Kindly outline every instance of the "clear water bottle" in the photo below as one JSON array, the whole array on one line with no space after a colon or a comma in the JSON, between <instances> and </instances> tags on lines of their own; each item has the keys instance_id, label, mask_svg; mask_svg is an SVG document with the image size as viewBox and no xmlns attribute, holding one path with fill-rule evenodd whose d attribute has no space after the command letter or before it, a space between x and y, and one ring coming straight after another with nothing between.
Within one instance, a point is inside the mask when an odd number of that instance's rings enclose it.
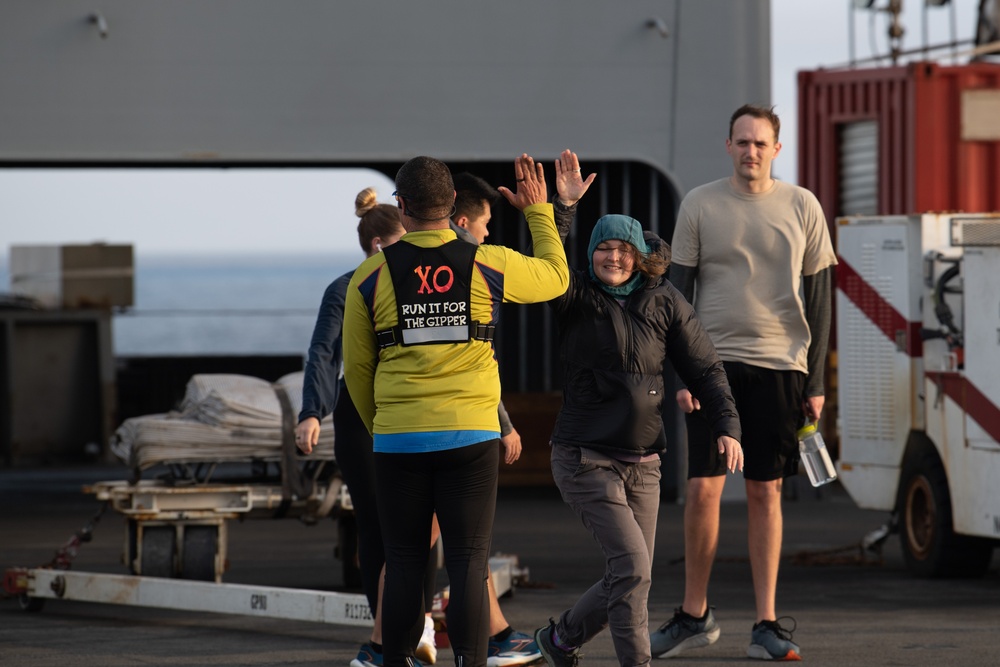
<instances>
[{"instance_id":1,"label":"clear water bottle","mask_svg":"<svg viewBox=\"0 0 1000 667\"><path fill-rule=\"evenodd\" d=\"M816 487L829 483L837 478L836 470L826 447L822 434L818 431L816 422L809 422L798 430L800 457L812 485Z\"/></svg>"}]
</instances>

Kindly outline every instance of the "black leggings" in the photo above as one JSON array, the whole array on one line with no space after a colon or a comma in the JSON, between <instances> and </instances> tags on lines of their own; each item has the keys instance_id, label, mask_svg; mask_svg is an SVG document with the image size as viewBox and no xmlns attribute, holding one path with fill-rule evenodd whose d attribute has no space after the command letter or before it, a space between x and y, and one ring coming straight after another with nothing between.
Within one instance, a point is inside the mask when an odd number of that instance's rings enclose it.
<instances>
[{"instance_id":1,"label":"black leggings","mask_svg":"<svg viewBox=\"0 0 1000 667\"><path fill-rule=\"evenodd\" d=\"M357 522L358 536L358 552L363 592L367 597L373 618L377 612L379 580L385 557L381 526L375 491L375 466L372 445L372 439L354 406L345 384L341 381L339 398L333 416L335 433L334 448L336 460L342 476L349 489ZM429 559L425 576L428 585L425 589L425 600L433 600L437 569L436 559ZM426 602L428 610L431 602ZM423 619L419 619L422 627Z\"/></svg>"},{"instance_id":2,"label":"black leggings","mask_svg":"<svg viewBox=\"0 0 1000 667\"><path fill-rule=\"evenodd\" d=\"M487 593L488 559L495 511L499 452L499 441L495 439L468 446L436 452L408 454L376 453L377 495L382 518L387 570L382 617L384 664L388 667L403 667L419 638L419 628L414 628L412 618L421 616L423 575L427 560L431 517L436 511L442 534L445 561L450 587L450 598L446 613L450 641L456 657L463 656L465 667L482 667L486 664L489 621L489 606Z\"/></svg>"}]
</instances>

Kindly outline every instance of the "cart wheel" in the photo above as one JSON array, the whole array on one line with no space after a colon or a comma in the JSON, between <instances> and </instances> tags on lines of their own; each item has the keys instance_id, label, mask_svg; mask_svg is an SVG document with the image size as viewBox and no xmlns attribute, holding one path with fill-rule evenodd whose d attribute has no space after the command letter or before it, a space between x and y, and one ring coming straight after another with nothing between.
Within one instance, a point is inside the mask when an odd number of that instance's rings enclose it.
<instances>
[{"instance_id":1,"label":"cart wheel","mask_svg":"<svg viewBox=\"0 0 1000 667\"><path fill-rule=\"evenodd\" d=\"M904 466L901 482L900 513L900 539L905 563L912 574L921 577L982 577L988 570L992 555L993 545L989 540L956 534L953 529L951 501L946 472L935 451L926 449Z\"/></svg>"},{"instance_id":2,"label":"cart wheel","mask_svg":"<svg viewBox=\"0 0 1000 667\"><path fill-rule=\"evenodd\" d=\"M342 513L338 519L338 539L335 554L341 560L343 584L345 588L357 589L362 587L362 580L358 554L358 531L356 518L353 513Z\"/></svg>"},{"instance_id":3,"label":"cart wheel","mask_svg":"<svg viewBox=\"0 0 1000 667\"><path fill-rule=\"evenodd\" d=\"M215 581L215 566L218 549L218 526L186 526L184 530L183 549L181 565L181 578L190 580Z\"/></svg>"},{"instance_id":4,"label":"cart wheel","mask_svg":"<svg viewBox=\"0 0 1000 667\"><path fill-rule=\"evenodd\" d=\"M155 527L145 527L143 531L141 562L141 574L145 576L166 577L173 577L176 571L174 566L176 547L176 529L172 526L157 526Z\"/></svg>"},{"instance_id":5,"label":"cart wheel","mask_svg":"<svg viewBox=\"0 0 1000 667\"><path fill-rule=\"evenodd\" d=\"M127 519L127 531L126 544L124 556L125 560L125 564L130 574L136 575L140 574L137 561L139 551L138 538L138 523L133 519Z\"/></svg>"},{"instance_id":6,"label":"cart wheel","mask_svg":"<svg viewBox=\"0 0 1000 667\"><path fill-rule=\"evenodd\" d=\"M18 599L19 605L22 610L28 612L38 612L42 610L44 606L45 600L44 598L38 598L29 596L26 594L19 594Z\"/></svg>"}]
</instances>

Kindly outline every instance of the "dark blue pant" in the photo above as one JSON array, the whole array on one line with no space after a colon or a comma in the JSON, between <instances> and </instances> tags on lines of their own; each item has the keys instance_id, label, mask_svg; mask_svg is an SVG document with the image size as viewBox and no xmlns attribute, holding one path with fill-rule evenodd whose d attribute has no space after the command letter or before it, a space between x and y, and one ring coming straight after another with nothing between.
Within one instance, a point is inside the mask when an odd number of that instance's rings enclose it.
<instances>
[{"instance_id":1,"label":"dark blue pant","mask_svg":"<svg viewBox=\"0 0 1000 667\"><path fill-rule=\"evenodd\" d=\"M345 383L341 383L339 398L333 416L335 435L334 449L336 460L342 476L349 490L357 522L359 562L363 590L374 618L378 604L378 587L385 555L375 489L375 468L372 439L352 402ZM434 594L437 570L437 562L429 558L424 577L425 604L429 606ZM423 619L419 626L423 629Z\"/></svg>"},{"instance_id":2,"label":"dark blue pant","mask_svg":"<svg viewBox=\"0 0 1000 667\"><path fill-rule=\"evenodd\" d=\"M378 585L385 556L381 532L381 526L375 492L375 471L371 437L350 399L346 386L342 382L338 402L333 415L335 434L334 448L337 464L350 493L358 528L358 551L363 590L368 600L373 618L376 612L378 601Z\"/></svg>"}]
</instances>

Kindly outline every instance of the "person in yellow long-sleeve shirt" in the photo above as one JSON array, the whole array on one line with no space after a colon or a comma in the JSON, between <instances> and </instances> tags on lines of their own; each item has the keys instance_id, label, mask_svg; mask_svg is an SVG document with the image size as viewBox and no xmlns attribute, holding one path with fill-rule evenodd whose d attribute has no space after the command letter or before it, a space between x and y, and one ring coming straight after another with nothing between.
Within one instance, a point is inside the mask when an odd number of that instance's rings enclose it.
<instances>
[{"instance_id":1,"label":"person in yellow long-sleeve shirt","mask_svg":"<svg viewBox=\"0 0 1000 667\"><path fill-rule=\"evenodd\" d=\"M533 238L533 258L501 246L477 246L458 240L448 223L456 196L451 174L444 162L424 156L411 159L397 172L395 195L406 234L395 244L360 264L347 288L344 328L344 373L349 392L374 441L377 499L382 517L386 559L386 579L383 597L383 654L386 667L410 665L421 628L422 576L433 513L438 512L451 591L446 620L457 665L483 667L487 659L488 617L486 583L491 532L495 509L500 430L497 412L500 395L499 373L492 341L502 302L537 303L560 296L568 287L569 273L564 250L556 229L541 165L525 154L515 160L516 191L498 188L509 202L524 213Z\"/></svg>"}]
</instances>

